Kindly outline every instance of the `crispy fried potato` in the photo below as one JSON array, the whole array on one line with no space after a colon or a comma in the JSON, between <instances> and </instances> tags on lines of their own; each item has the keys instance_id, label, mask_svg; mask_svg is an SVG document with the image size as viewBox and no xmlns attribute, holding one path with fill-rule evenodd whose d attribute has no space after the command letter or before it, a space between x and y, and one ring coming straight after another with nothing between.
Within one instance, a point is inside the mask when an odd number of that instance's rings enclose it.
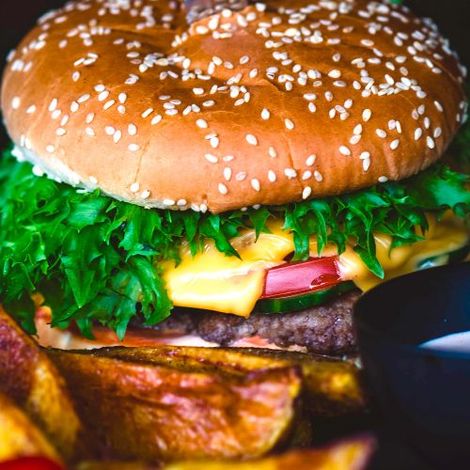
<instances>
[{"instance_id":1,"label":"crispy fried potato","mask_svg":"<svg viewBox=\"0 0 470 470\"><path fill-rule=\"evenodd\" d=\"M375 444L373 439L369 437L359 437L357 438L343 441L325 448L293 451L287 453L283 455L270 457L258 460L243 462L205 462L201 461L197 462L187 462L170 464L163 469L166 470L282 470L358 470L365 469L375 448Z\"/></svg>"},{"instance_id":2,"label":"crispy fried potato","mask_svg":"<svg viewBox=\"0 0 470 470\"><path fill-rule=\"evenodd\" d=\"M287 436L295 420L297 399L301 390L301 380L298 367L263 368L242 374L234 369L183 363L165 352L151 353L161 359L147 360L124 354L120 357L111 350L85 351L77 352L50 350L49 355L65 378L88 431L95 442L106 443L101 452L116 458L125 459L164 460L210 458L251 458L264 455Z\"/></svg>"},{"instance_id":3,"label":"crispy fried potato","mask_svg":"<svg viewBox=\"0 0 470 470\"><path fill-rule=\"evenodd\" d=\"M272 350L250 349L247 353L261 356L267 359L284 361L300 366L303 372L305 392L308 399L308 409L313 415L334 416L363 412L366 408L366 402L360 378L360 370L355 362L315 355Z\"/></svg>"},{"instance_id":4,"label":"crispy fried potato","mask_svg":"<svg viewBox=\"0 0 470 470\"><path fill-rule=\"evenodd\" d=\"M304 381L304 390L308 403L308 409L311 414L325 416L336 416L352 413L357 413L365 410L365 400L359 378L359 368L352 362L308 354L260 349L206 348L163 346L152 348L111 348L102 352L108 356L124 358L137 361L149 361L155 364L171 364L185 370L195 368L209 371L220 370L243 374L256 370L296 366L302 369Z\"/></svg>"},{"instance_id":5,"label":"crispy fried potato","mask_svg":"<svg viewBox=\"0 0 470 470\"><path fill-rule=\"evenodd\" d=\"M45 436L28 417L25 413L14 404L11 400L0 392L0 462L26 456L42 456L51 458L57 461L61 461L54 447Z\"/></svg>"},{"instance_id":6,"label":"crispy fried potato","mask_svg":"<svg viewBox=\"0 0 470 470\"><path fill-rule=\"evenodd\" d=\"M30 338L0 306L0 391L18 404L55 445L61 454L70 459L78 449L78 442L81 425L67 390L65 383L56 368L31 337Z\"/></svg>"},{"instance_id":7,"label":"crispy fried potato","mask_svg":"<svg viewBox=\"0 0 470 470\"><path fill-rule=\"evenodd\" d=\"M162 468L160 465L156 466L141 462L128 462L106 461L90 461L88 462L83 462L76 466L74 470L159 470Z\"/></svg>"}]
</instances>

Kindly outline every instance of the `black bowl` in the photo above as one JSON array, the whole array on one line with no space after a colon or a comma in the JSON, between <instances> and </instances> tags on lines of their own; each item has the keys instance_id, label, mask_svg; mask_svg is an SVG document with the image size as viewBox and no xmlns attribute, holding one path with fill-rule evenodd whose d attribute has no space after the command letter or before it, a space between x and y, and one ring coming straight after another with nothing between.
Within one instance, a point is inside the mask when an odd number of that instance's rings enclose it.
<instances>
[{"instance_id":1,"label":"black bowl","mask_svg":"<svg viewBox=\"0 0 470 470\"><path fill-rule=\"evenodd\" d=\"M355 322L360 352L365 370L365 379L370 391L372 405L388 431L416 450L429 463L438 468L448 468L466 461L466 468L470 468L470 353L424 349L420 345L429 340L451 334L470 330L470 262L458 265L433 269L405 276L381 285L363 296L355 307Z\"/></svg>"}]
</instances>

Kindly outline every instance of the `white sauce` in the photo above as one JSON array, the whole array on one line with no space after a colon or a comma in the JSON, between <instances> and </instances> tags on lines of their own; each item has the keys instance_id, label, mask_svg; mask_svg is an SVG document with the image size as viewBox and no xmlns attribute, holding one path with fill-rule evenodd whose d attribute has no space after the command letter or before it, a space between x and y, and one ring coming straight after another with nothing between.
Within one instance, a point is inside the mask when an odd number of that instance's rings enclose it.
<instances>
[{"instance_id":1,"label":"white sauce","mask_svg":"<svg viewBox=\"0 0 470 470\"><path fill-rule=\"evenodd\" d=\"M420 347L426 349L430 349L442 351L448 351L470 353L470 331L465 331L467 332L456 333L445 336L428 341L420 345Z\"/></svg>"}]
</instances>

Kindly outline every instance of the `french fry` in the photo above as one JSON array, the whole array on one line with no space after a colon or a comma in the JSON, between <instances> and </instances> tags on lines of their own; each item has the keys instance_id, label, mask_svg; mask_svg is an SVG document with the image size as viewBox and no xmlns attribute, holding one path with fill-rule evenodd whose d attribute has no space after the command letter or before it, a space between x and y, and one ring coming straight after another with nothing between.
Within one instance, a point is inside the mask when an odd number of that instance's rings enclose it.
<instances>
[{"instance_id":1,"label":"french fry","mask_svg":"<svg viewBox=\"0 0 470 470\"><path fill-rule=\"evenodd\" d=\"M58 451L68 460L79 450L79 437L81 429L81 425L73 404L68 393L65 383L56 368L32 338L28 336L0 306L0 390L26 412L31 419L55 445Z\"/></svg>"},{"instance_id":2,"label":"french fry","mask_svg":"<svg viewBox=\"0 0 470 470\"><path fill-rule=\"evenodd\" d=\"M24 412L20 409L4 394L0 393L0 462L26 456L42 456L50 458L56 461L61 461L54 447L40 430L29 418Z\"/></svg>"},{"instance_id":3,"label":"french fry","mask_svg":"<svg viewBox=\"0 0 470 470\"><path fill-rule=\"evenodd\" d=\"M163 346L159 346L155 348L112 348L104 350L102 354L137 361L149 361L155 364L172 364L188 370L192 368L204 368L204 370L224 370L233 373L245 374L255 370L297 366L302 369L305 396L308 402L308 412L314 415L327 416L336 416L364 411L366 405L359 377L359 369L353 362L307 354L263 349L206 348Z\"/></svg>"},{"instance_id":4,"label":"french fry","mask_svg":"<svg viewBox=\"0 0 470 470\"><path fill-rule=\"evenodd\" d=\"M167 465L163 470L282 470L360 470L365 469L375 448L375 441L369 437L359 437L337 443L325 448L292 451L280 456L274 456L258 460L242 462L211 462L207 461L175 463Z\"/></svg>"},{"instance_id":5,"label":"french fry","mask_svg":"<svg viewBox=\"0 0 470 470\"><path fill-rule=\"evenodd\" d=\"M65 378L80 411L82 419L93 441L106 444L97 451L105 455L120 459L143 459L147 461L210 458L253 458L265 454L288 437L296 416L296 403L301 390L299 371L296 367L263 368L243 374L228 368L208 367L176 360L163 351L157 354L159 359L149 360L114 355L114 350L77 352L50 350L48 354Z\"/></svg>"}]
</instances>

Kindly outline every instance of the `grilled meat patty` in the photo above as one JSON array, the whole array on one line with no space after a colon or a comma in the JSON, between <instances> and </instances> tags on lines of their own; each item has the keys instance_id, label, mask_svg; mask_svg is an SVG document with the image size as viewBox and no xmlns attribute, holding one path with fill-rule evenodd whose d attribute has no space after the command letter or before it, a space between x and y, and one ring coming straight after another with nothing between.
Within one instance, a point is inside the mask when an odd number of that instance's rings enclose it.
<instances>
[{"instance_id":1,"label":"grilled meat patty","mask_svg":"<svg viewBox=\"0 0 470 470\"><path fill-rule=\"evenodd\" d=\"M290 349L296 347L305 348L309 351L322 354L335 355L351 352L355 350L355 341L352 325L352 309L360 294L358 290L342 295L326 304L297 312L280 314L264 314L254 313L248 318L214 312L178 308L169 319L153 328L163 335L196 335L207 341L216 343L222 346L231 346L242 340L255 337L260 338L283 349Z\"/></svg>"}]
</instances>

